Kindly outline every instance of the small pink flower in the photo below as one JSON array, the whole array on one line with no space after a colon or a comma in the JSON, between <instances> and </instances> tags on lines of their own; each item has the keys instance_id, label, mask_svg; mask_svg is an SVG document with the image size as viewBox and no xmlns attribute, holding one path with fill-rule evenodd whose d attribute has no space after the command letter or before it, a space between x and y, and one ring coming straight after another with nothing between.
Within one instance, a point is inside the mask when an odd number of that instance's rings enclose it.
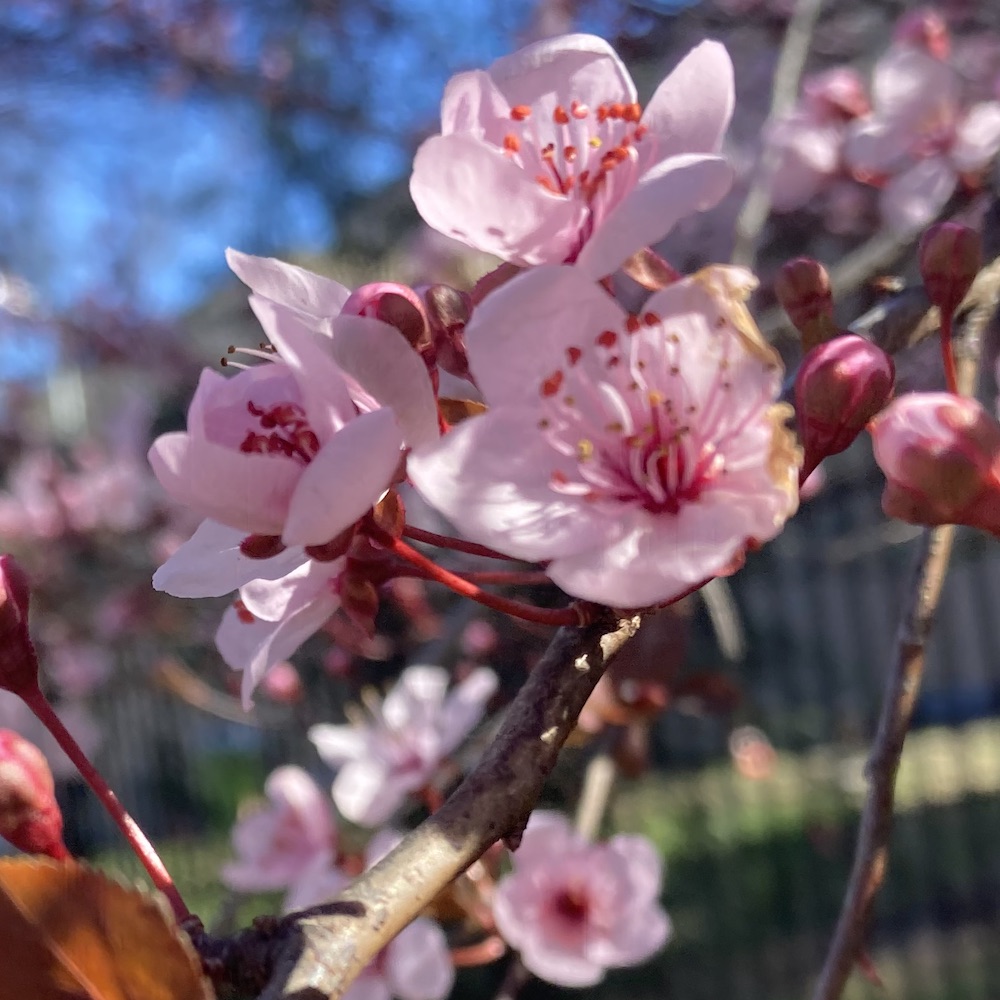
<instances>
[{"instance_id":1,"label":"small pink flower","mask_svg":"<svg viewBox=\"0 0 1000 1000\"><path fill-rule=\"evenodd\" d=\"M344 817L363 826L376 826L386 821L409 794L422 788L431 779L441 762L459 745L479 721L498 684L495 674L487 668L478 668L448 692L449 675L442 667L417 665L406 668L379 708L374 709L372 723L363 725L316 725L308 733L323 760L339 770L332 788L333 801Z\"/></svg>"},{"instance_id":2,"label":"small pink flower","mask_svg":"<svg viewBox=\"0 0 1000 1000\"><path fill-rule=\"evenodd\" d=\"M881 503L886 514L917 525L965 524L1000 536L1000 426L977 400L946 393L909 393L900 397L874 419L870 427L876 460L888 480Z\"/></svg>"},{"instance_id":3,"label":"small pink flower","mask_svg":"<svg viewBox=\"0 0 1000 1000\"><path fill-rule=\"evenodd\" d=\"M437 923L427 917L419 917L400 932L363 971L344 995L344 1000L389 1000L394 997L404 1000L443 1000L450 992L454 983L454 969L446 937ZM283 908L286 913L321 905L335 898L352 879L338 868L317 866L304 875L285 898ZM372 838L366 853L366 869L375 864L401 837L393 831L381 831Z\"/></svg>"},{"instance_id":4,"label":"small pink flower","mask_svg":"<svg viewBox=\"0 0 1000 1000\"><path fill-rule=\"evenodd\" d=\"M321 546L345 530L373 506L397 474L403 446L420 444L437 436L436 408L427 368L398 331L376 319L351 315L321 315L340 298L329 287L340 285L280 263L230 252L229 259L242 277L275 299L256 291L249 301L277 353L229 378L206 368L189 410L187 432L162 435L150 448L149 459L162 486L177 500L205 516L246 533L281 537L285 545Z\"/></svg>"},{"instance_id":5,"label":"small pink flower","mask_svg":"<svg viewBox=\"0 0 1000 1000\"><path fill-rule=\"evenodd\" d=\"M332 864L337 835L328 797L303 769L287 765L272 772L264 787L269 802L239 819L231 834L237 859L224 865L220 876L228 887L241 892L269 891L287 888L318 864Z\"/></svg>"},{"instance_id":6,"label":"small pink flower","mask_svg":"<svg viewBox=\"0 0 1000 1000\"><path fill-rule=\"evenodd\" d=\"M920 228L933 220L964 178L974 179L983 174L1000 149L1000 102L985 101L964 109L960 99L960 79L953 68L921 48L897 42L876 64L873 79L873 114L852 126L845 145L845 160L858 177L879 182L888 177L882 196L882 215L893 230L904 232Z\"/></svg>"},{"instance_id":7,"label":"small pink flower","mask_svg":"<svg viewBox=\"0 0 1000 1000\"><path fill-rule=\"evenodd\" d=\"M714 206L730 188L731 170L717 155L733 111L733 69L725 47L712 41L699 44L663 82L643 111L630 76L613 49L599 37L577 34L541 41L496 61L489 70L460 73L449 82L442 103L442 134L426 141L417 152L410 188L417 209L430 226L471 246L521 265L575 261L594 279L612 272L635 251L662 238L682 216Z\"/></svg>"},{"instance_id":8,"label":"small pink flower","mask_svg":"<svg viewBox=\"0 0 1000 1000\"><path fill-rule=\"evenodd\" d=\"M514 858L514 872L497 886L493 907L497 927L504 939L519 952L526 968L540 978L564 987L586 987L601 982L607 969L638 964L655 954L671 937L670 921L658 901L662 878L660 858L651 843L643 837L620 835L603 844L590 844L578 835L560 813L534 812Z\"/></svg>"},{"instance_id":9,"label":"small pink flower","mask_svg":"<svg viewBox=\"0 0 1000 1000\"><path fill-rule=\"evenodd\" d=\"M576 268L543 266L521 275L488 296L475 312L466 333L472 371L491 409L461 423L436 445L410 455L410 479L425 498L474 539L520 559L549 562L547 572L568 594L618 607L641 607L669 601L705 578L726 571L743 552L748 539L772 539L796 508L799 455L784 424L791 408L776 403L783 371L778 356L762 339L743 303L754 279L742 269L712 267L652 294L641 316L630 316Z\"/></svg>"}]
</instances>

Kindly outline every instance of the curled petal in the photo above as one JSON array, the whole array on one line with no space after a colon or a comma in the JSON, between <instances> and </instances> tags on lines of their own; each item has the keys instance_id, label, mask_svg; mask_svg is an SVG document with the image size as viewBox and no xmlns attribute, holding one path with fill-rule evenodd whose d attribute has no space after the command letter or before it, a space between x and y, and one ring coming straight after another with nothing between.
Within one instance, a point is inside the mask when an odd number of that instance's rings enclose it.
<instances>
[{"instance_id":1,"label":"curled petal","mask_svg":"<svg viewBox=\"0 0 1000 1000\"><path fill-rule=\"evenodd\" d=\"M333 317L339 314L350 293L348 289L337 282L276 259L253 256L230 248L226 252L226 260L233 271L255 294L319 318Z\"/></svg>"}]
</instances>

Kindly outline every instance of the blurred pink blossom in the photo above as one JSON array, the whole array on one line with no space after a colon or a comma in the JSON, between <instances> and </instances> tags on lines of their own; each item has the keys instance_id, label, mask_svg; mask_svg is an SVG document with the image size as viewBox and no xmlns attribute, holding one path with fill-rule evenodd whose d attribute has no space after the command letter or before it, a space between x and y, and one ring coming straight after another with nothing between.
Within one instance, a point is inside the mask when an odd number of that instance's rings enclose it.
<instances>
[{"instance_id":1,"label":"blurred pink blossom","mask_svg":"<svg viewBox=\"0 0 1000 1000\"><path fill-rule=\"evenodd\" d=\"M112 657L106 649L94 643L65 641L49 645L43 661L44 671L57 685L61 695L68 698L80 698L89 694L109 676L113 668Z\"/></svg>"},{"instance_id":2,"label":"blurred pink blossom","mask_svg":"<svg viewBox=\"0 0 1000 1000\"><path fill-rule=\"evenodd\" d=\"M494 62L488 71L463 72L450 80L442 102L442 134L425 141L416 154L409 190L422 217L432 228L518 265L575 261L594 279L612 272L635 251L662 238L683 215L713 207L729 189L732 171L717 155L733 111L733 66L723 45L706 41L691 51L657 89L644 111L639 105L633 81L616 53L602 38L577 34L541 41Z\"/></svg>"},{"instance_id":3,"label":"blurred pink blossom","mask_svg":"<svg viewBox=\"0 0 1000 1000\"><path fill-rule=\"evenodd\" d=\"M570 595L619 607L641 607L669 601L705 578L730 571L750 539L770 540L796 508L799 454L784 423L791 410L775 403L783 379L780 358L761 338L743 302L756 280L744 269L715 267L676 282L650 296L642 316L630 316L575 267L542 266L526 272L490 294L476 310L466 332L471 368L491 409L456 426L438 444L410 455L409 476L422 495L473 539L529 562L548 560L547 574Z\"/></svg>"},{"instance_id":4,"label":"blurred pink blossom","mask_svg":"<svg viewBox=\"0 0 1000 1000\"><path fill-rule=\"evenodd\" d=\"M269 891L288 888L304 874L319 865L329 865L333 860L337 836L328 796L303 769L292 766L283 766L271 773L264 787L268 801L238 820L231 833L236 859L223 866L220 879L230 888L242 892Z\"/></svg>"},{"instance_id":5,"label":"blurred pink blossom","mask_svg":"<svg viewBox=\"0 0 1000 1000\"><path fill-rule=\"evenodd\" d=\"M603 845L586 842L560 813L535 811L514 857L514 872L498 885L492 907L497 926L504 939L519 952L526 968L540 978L565 987L586 987L601 981L607 969L638 964L655 954L669 939L672 925L658 901L662 878L660 858L650 841L638 836L617 835Z\"/></svg>"},{"instance_id":6,"label":"blurred pink blossom","mask_svg":"<svg viewBox=\"0 0 1000 1000\"><path fill-rule=\"evenodd\" d=\"M976 183L1000 150L1000 102L984 101L967 108L962 103L960 80L952 66L912 45L897 43L876 63L872 85L874 112L851 127L845 145L845 160L858 178L884 184L880 207L887 226L901 233L921 228L935 218L962 181Z\"/></svg>"},{"instance_id":7,"label":"blurred pink blossom","mask_svg":"<svg viewBox=\"0 0 1000 1000\"><path fill-rule=\"evenodd\" d=\"M482 717L497 684L495 673L484 667L475 670L449 691L449 675L442 667L418 665L407 667L380 706L372 708L371 723L350 725L319 724L308 732L322 759L339 771L332 787L333 800L341 814L354 823L374 827L386 821L410 793L419 790L430 781L441 762L461 743Z\"/></svg>"}]
</instances>

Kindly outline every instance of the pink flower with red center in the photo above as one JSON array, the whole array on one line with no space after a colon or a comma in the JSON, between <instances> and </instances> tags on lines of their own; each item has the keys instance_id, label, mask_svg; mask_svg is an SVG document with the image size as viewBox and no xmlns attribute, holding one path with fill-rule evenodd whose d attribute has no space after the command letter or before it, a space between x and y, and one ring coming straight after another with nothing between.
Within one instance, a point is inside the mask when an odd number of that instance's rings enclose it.
<instances>
[{"instance_id":1,"label":"pink flower with red center","mask_svg":"<svg viewBox=\"0 0 1000 1000\"><path fill-rule=\"evenodd\" d=\"M564 987L586 987L601 982L607 969L640 964L661 949L670 937L672 925L658 901L662 876L660 859L650 841L638 836L619 835L602 844L590 844L574 831L562 814L540 811L533 813L514 859L514 872L498 884L492 908L497 927L504 939L519 952L526 968L540 978Z\"/></svg>"},{"instance_id":2,"label":"pink flower with red center","mask_svg":"<svg viewBox=\"0 0 1000 1000\"><path fill-rule=\"evenodd\" d=\"M941 393L906 393L875 417L870 426L876 460L888 480L881 503L886 514L917 525L964 524L1000 536L1000 426L976 399Z\"/></svg>"},{"instance_id":3,"label":"pink flower with red center","mask_svg":"<svg viewBox=\"0 0 1000 1000\"><path fill-rule=\"evenodd\" d=\"M376 826L388 820L408 795L425 787L444 760L460 744L481 719L498 683L495 673L484 667L475 669L449 692L449 675L442 667L417 665L407 668L381 704L371 705L372 722L349 725L320 724L309 729L309 736L323 760L339 770L332 787L333 801L343 816L359 825Z\"/></svg>"},{"instance_id":4,"label":"pink flower with red center","mask_svg":"<svg viewBox=\"0 0 1000 1000\"><path fill-rule=\"evenodd\" d=\"M337 835L328 796L306 772L299 767L283 766L271 773L264 787L268 801L239 818L232 832L233 845L237 858L223 866L221 877L224 885L241 892L270 891L287 888L318 864L332 863Z\"/></svg>"},{"instance_id":5,"label":"pink flower with red center","mask_svg":"<svg viewBox=\"0 0 1000 1000\"><path fill-rule=\"evenodd\" d=\"M845 144L845 160L859 179L885 184L881 200L882 216L889 227L902 233L923 227L935 218L961 182L977 184L1000 149L1000 102L985 101L966 108L961 101L961 80L953 68L921 47L897 42L876 64L873 79L873 114L853 124Z\"/></svg>"},{"instance_id":6,"label":"pink flower with red center","mask_svg":"<svg viewBox=\"0 0 1000 1000\"><path fill-rule=\"evenodd\" d=\"M442 134L425 141L416 154L410 190L418 210L428 225L471 246L521 265L575 261L593 278L611 273L635 251L662 238L682 216L713 207L729 190L732 170L717 156L734 107L733 72L727 51L720 43L706 42L695 48L660 85L643 111L631 78L615 51L601 38L580 34L540 41L494 63L488 71L463 72L450 80L442 102Z\"/></svg>"},{"instance_id":7,"label":"pink flower with red center","mask_svg":"<svg viewBox=\"0 0 1000 1000\"><path fill-rule=\"evenodd\" d=\"M749 541L773 538L796 508L799 453L785 424L791 408L775 402L783 379L781 361L758 332L742 301L754 283L749 271L712 267L652 294L641 316L627 315L602 289L573 267L538 267L490 294L475 312L466 332L471 369L491 409L458 425L437 444L412 454L408 470L417 489L470 537L517 558L548 562L547 572L568 594L617 607L639 607L668 602L704 579L731 570Z\"/></svg>"}]
</instances>

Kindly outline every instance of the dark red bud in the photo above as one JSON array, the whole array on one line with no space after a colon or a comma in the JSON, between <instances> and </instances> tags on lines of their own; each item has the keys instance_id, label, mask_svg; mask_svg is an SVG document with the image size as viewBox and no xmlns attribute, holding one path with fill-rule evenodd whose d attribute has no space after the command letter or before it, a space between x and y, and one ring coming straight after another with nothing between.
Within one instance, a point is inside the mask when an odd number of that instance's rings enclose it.
<instances>
[{"instance_id":1,"label":"dark red bud","mask_svg":"<svg viewBox=\"0 0 1000 1000\"><path fill-rule=\"evenodd\" d=\"M803 360L795 380L795 408L800 440L805 452L803 469L806 476L824 458L847 448L875 415L889 403L894 384L894 365L891 357L875 345L854 334L834 338L812 349Z\"/></svg>"},{"instance_id":2,"label":"dark red bud","mask_svg":"<svg viewBox=\"0 0 1000 1000\"><path fill-rule=\"evenodd\" d=\"M354 523L332 539L322 544L305 546L305 554L316 561L323 562L331 562L345 555L356 533L357 523Z\"/></svg>"},{"instance_id":3,"label":"dark red bud","mask_svg":"<svg viewBox=\"0 0 1000 1000\"><path fill-rule=\"evenodd\" d=\"M12 556L3 554L0 558L0 687L23 697L38 690L38 661L28 630L28 611L30 590L27 578L23 570Z\"/></svg>"},{"instance_id":4,"label":"dark red bud","mask_svg":"<svg viewBox=\"0 0 1000 1000\"><path fill-rule=\"evenodd\" d=\"M464 328L471 315L472 305L469 295L444 284L434 284L425 290L424 295L431 331L436 351L438 365L444 370L460 378L467 378L469 374L468 362L464 340Z\"/></svg>"},{"instance_id":5,"label":"dark red bud","mask_svg":"<svg viewBox=\"0 0 1000 1000\"><path fill-rule=\"evenodd\" d=\"M833 319L833 300L829 276L824 266L814 259L803 257L788 261L779 271L774 284L774 289L779 302L802 337L803 348L806 352L824 341L832 339L838 332Z\"/></svg>"},{"instance_id":6,"label":"dark red bud","mask_svg":"<svg viewBox=\"0 0 1000 1000\"><path fill-rule=\"evenodd\" d=\"M921 238L918 254L920 273L929 299L943 314L952 315L967 293L981 266L981 241L979 235L968 227L953 222L943 222L930 227Z\"/></svg>"},{"instance_id":7,"label":"dark red bud","mask_svg":"<svg viewBox=\"0 0 1000 1000\"><path fill-rule=\"evenodd\" d=\"M46 759L36 746L10 730L0 730L0 835L23 852L44 854L56 859L69 857L62 839L63 819L54 795L54 782Z\"/></svg>"}]
</instances>

